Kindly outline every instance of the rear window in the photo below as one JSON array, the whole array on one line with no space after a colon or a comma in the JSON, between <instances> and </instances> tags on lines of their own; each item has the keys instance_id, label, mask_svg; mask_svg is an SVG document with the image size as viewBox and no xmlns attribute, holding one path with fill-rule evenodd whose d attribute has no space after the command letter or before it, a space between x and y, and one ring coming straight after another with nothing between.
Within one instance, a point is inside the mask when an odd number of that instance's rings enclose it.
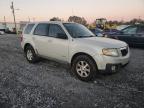
<instances>
[{"instance_id":1,"label":"rear window","mask_svg":"<svg viewBox=\"0 0 144 108\"><path fill-rule=\"evenodd\" d=\"M24 34L30 34L31 31L35 24L28 24L24 32Z\"/></svg>"}]
</instances>

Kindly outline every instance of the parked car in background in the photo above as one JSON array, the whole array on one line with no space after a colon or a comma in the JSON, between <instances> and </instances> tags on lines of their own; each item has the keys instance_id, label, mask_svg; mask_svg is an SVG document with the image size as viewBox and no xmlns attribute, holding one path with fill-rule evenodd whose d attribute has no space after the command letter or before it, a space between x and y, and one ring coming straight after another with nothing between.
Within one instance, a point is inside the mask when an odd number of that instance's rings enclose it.
<instances>
[{"instance_id":1,"label":"parked car in background","mask_svg":"<svg viewBox=\"0 0 144 108\"><path fill-rule=\"evenodd\" d=\"M112 35L120 31L116 29L106 29L103 31L105 35Z\"/></svg>"},{"instance_id":2,"label":"parked car in background","mask_svg":"<svg viewBox=\"0 0 144 108\"><path fill-rule=\"evenodd\" d=\"M128 45L124 42L112 39L97 37L89 30L84 26L80 24L74 23L67 23L59 22L53 21L55 22L47 22L31 23L26 26L22 34L21 41L22 48L23 48L26 59L31 63L35 63L38 59L38 57L44 57L44 58L56 60L68 63L71 66L72 70L80 80L87 81L92 80L98 72L104 71L105 72L117 72L119 68L123 65L127 64L129 61L130 54Z\"/></svg>"},{"instance_id":3,"label":"parked car in background","mask_svg":"<svg viewBox=\"0 0 144 108\"><path fill-rule=\"evenodd\" d=\"M5 33L2 29L2 32L0 29L0 35L6 34Z\"/></svg>"},{"instance_id":4,"label":"parked car in background","mask_svg":"<svg viewBox=\"0 0 144 108\"><path fill-rule=\"evenodd\" d=\"M105 35L104 31L102 29L96 28L94 29L90 29L90 31L94 33L96 36L100 37L104 37Z\"/></svg>"},{"instance_id":5,"label":"parked car in background","mask_svg":"<svg viewBox=\"0 0 144 108\"><path fill-rule=\"evenodd\" d=\"M132 25L125 28L119 31L114 34L108 35L109 39L110 38L116 39L124 41L130 45L130 46L137 47L144 47L144 25L142 24L135 24L137 25Z\"/></svg>"},{"instance_id":6,"label":"parked car in background","mask_svg":"<svg viewBox=\"0 0 144 108\"><path fill-rule=\"evenodd\" d=\"M5 26L1 24L0 25L0 35L4 34L5 32Z\"/></svg>"},{"instance_id":7,"label":"parked car in background","mask_svg":"<svg viewBox=\"0 0 144 108\"><path fill-rule=\"evenodd\" d=\"M120 31L121 30L128 27L129 26L131 25L120 25L115 28Z\"/></svg>"},{"instance_id":8,"label":"parked car in background","mask_svg":"<svg viewBox=\"0 0 144 108\"><path fill-rule=\"evenodd\" d=\"M107 37L107 35L115 34L116 33L120 31L116 29L106 29L104 30L97 28L93 29L89 29L97 36L100 37Z\"/></svg>"}]
</instances>

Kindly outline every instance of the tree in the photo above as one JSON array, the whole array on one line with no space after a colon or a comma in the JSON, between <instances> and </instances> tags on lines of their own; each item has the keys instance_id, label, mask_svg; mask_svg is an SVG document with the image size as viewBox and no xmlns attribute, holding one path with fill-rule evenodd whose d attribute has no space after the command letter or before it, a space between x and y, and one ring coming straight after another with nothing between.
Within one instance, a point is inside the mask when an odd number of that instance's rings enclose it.
<instances>
[{"instance_id":1,"label":"tree","mask_svg":"<svg viewBox=\"0 0 144 108\"><path fill-rule=\"evenodd\" d=\"M144 21L141 19L133 19L128 23L133 24L140 23L144 23Z\"/></svg>"},{"instance_id":2,"label":"tree","mask_svg":"<svg viewBox=\"0 0 144 108\"><path fill-rule=\"evenodd\" d=\"M58 17L54 17L49 20L51 21L63 21Z\"/></svg>"},{"instance_id":3,"label":"tree","mask_svg":"<svg viewBox=\"0 0 144 108\"><path fill-rule=\"evenodd\" d=\"M87 22L84 17L72 16L70 16L68 20L70 22L74 22L82 24L86 26L87 24Z\"/></svg>"}]
</instances>

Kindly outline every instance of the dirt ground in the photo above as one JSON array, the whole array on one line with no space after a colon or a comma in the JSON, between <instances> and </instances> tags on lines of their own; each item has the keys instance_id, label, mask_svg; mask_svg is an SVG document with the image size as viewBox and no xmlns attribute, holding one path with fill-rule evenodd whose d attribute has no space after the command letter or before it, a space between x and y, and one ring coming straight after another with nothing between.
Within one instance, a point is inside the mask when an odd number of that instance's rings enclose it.
<instances>
[{"instance_id":1,"label":"dirt ground","mask_svg":"<svg viewBox=\"0 0 144 108\"><path fill-rule=\"evenodd\" d=\"M0 108L144 108L144 49L131 48L131 59L129 64L125 67L118 73L110 75L106 75L100 74L95 78L95 81L86 83L79 80L72 75L68 66L67 65L48 60L43 60L36 64L29 64L26 60L23 54L20 44L20 40L18 36L12 35L0 35Z\"/></svg>"}]
</instances>

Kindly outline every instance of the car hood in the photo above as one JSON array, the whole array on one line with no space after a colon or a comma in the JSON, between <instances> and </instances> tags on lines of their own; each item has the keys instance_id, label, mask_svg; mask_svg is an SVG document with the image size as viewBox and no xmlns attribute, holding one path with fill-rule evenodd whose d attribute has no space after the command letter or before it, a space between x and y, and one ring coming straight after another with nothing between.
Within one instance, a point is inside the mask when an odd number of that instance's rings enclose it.
<instances>
[{"instance_id":1,"label":"car hood","mask_svg":"<svg viewBox=\"0 0 144 108\"><path fill-rule=\"evenodd\" d=\"M84 44L95 46L105 48L119 48L127 46L127 44L125 42L113 39L106 38L102 37L92 37L88 38L77 38L76 40L83 43Z\"/></svg>"}]
</instances>

